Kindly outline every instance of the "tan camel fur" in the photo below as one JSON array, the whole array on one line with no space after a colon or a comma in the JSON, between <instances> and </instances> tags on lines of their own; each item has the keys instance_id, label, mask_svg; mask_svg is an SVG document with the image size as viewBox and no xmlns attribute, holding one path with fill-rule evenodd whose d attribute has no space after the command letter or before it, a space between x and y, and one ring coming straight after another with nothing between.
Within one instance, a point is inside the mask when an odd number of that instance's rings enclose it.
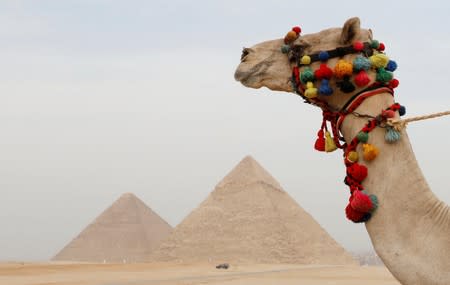
<instances>
[{"instance_id":1,"label":"tan camel fur","mask_svg":"<svg viewBox=\"0 0 450 285\"><path fill-rule=\"evenodd\" d=\"M417 163L406 132L402 131L402 139L395 144L387 144L384 140L385 129L377 128L370 134L370 142L381 150L377 159L371 162L360 162L367 166L369 175L362 183L368 192L377 196L379 200L379 207L370 220L365 224L376 251L392 274L404 285L450 285L450 211L448 206L437 198L430 190ZM235 73L235 78L247 87L255 88L266 87L273 90L293 92L290 82L292 67L287 56L279 51L284 39L262 42L244 51L242 59ZM345 23L343 28L332 28L313 34L302 35L293 43L302 47L306 55L351 44L354 40L367 41L373 39L371 30L361 29L359 18L351 18ZM376 116L384 109L394 103L394 99L388 92L368 98L357 108L355 112ZM350 142L366 123L367 119L348 115L340 128L346 142ZM318 96L333 106L339 108L354 94L362 88L350 94L341 93L335 86L333 79L329 82L336 92L331 96ZM338 59L329 59L327 65L332 68ZM343 57L351 60L356 54L351 54ZM312 69L317 68L320 62L312 63ZM373 71L369 74L373 81L375 75ZM361 155L361 145L357 150ZM313 139L316 134L309 134Z\"/></svg>"}]
</instances>

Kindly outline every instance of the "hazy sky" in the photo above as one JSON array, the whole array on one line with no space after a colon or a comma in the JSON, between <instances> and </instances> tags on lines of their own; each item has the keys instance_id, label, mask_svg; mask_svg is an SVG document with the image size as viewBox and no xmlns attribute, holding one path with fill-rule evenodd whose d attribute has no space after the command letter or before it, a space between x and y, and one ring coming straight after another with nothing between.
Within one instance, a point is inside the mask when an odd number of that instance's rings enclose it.
<instances>
[{"instance_id":1,"label":"hazy sky","mask_svg":"<svg viewBox=\"0 0 450 285\"><path fill-rule=\"evenodd\" d=\"M364 3L360 1L158 1L11 1L0 1L0 260L48 260L124 192L133 192L174 227L211 192L216 184L246 155L250 154L266 168L296 200L339 242L350 251L371 249L364 225L354 225L345 218L344 211L348 197L348 189L342 182L345 170L338 152L326 155L312 150L320 120L320 112L291 94L245 88L232 78L243 48L265 40L283 37L292 26L301 25L304 33L342 25L347 18L359 15L363 27L373 29L374 37L385 43L387 54L400 65L396 75L401 84L396 93L398 101L406 106L410 116L450 109L449 72L450 53L449 1L381 1ZM450 194L446 180L450 158L450 118L411 124L408 131L419 162L434 192L446 202L450 203Z\"/></svg>"}]
</instances>

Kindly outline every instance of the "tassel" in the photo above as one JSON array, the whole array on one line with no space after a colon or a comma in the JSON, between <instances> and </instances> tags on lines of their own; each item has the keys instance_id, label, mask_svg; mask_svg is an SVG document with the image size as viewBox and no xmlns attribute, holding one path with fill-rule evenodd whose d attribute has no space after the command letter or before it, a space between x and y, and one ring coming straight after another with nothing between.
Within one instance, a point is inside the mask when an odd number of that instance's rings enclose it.
<instances>
[{"instance_id":1,"label":"tassel","mask_svg":"<svg viewBox=\"0 0 450 285\"><path fill-rule=\"evenodd\" d=\"M319 130L317 134L318 138L316 140L314 147L317 151L325 151L325 143L324 132L321 128L321 130Z\"/></svg>"},{"instance_id":2,"label":"tassel","mask_svg":"<svg viewBox=\"0 0 450 285\"><path fill-rule=\"evenodd\" d=\"M395 116L395 111L391 110L383 110L381 114L382 117L387 118L394 118Z\"/></svg>"},{"instance_id":3,"label":"tassel","mask_svg":"<svg viewBox=\"0 0 450 285\"><path fill-rule=\"evenodd\" d=\"M379 150L374 145L370 144L363 144L363 157L365 161L371 161L375 159L379 153Z\"/></svg>"},{"instance_id":4,"label":"tassel","mask_svg":"<svg viewBox=\"0 0 450 285\"><path fill-rule=\"evenodd\" d=\"M333 89L329 86L329 80L325 79L322 79L321 84L319 88L319 93L323 95L328 96L332 94L333 93Z\"/></svg>"},{"instance_id":5,"label":"tassel","mask_svg":"<svg viewBox=\"0 0 450 285\"><path fill-rule=\"evenodd\" d=\"M325 133L325 151L328 152L332 152L337 149L337 147L331 135L327 130Z\"/></svg>"},{"instance_id":6,"label":"tassel","mask_svg":"<svg viewBox=\"0 0 450 285\"><path fill-rule=\"evenodd\" d=\"M373 209L373 205L371 200L369 196L365 194L361 191L358 190L353 192L352 197L350 204L353 209L359 212L366 213L370 213Z\"/></svg>"},{"instance_id":7,"label":"tassel","mask_svg":"<svg viewBox=\"0 0 450 285\"><path fill-rule=\"evenodd\" d=\"M311 81L308 81L306 85L306 89L304 95L306 97L310 99L313 98L317 97L317 87L316 89Z\"/></svg>"},{"instance_id":8,"label":"tassel","mask_svg":"<svg viewBox=\"0 0 450 285\"><path fill-rule=\"evenodd\" d=\"M345 209L346 215L347 218L355 223L358 223L363 221L366 214L361 212L359 212L353 209L349 203Z\"/></svg>"},{"instance_id":9,"label":"tassel","mask_svg":"<svg viewBox=\"0 0 450 285\"><path fill-rule=\"evenodd\" d=\"M397 131L391 127L388 127L386 128L385 141L389 143L394 143L400 140L401 136L400 132Z\"/></svg>"}]
</instances>

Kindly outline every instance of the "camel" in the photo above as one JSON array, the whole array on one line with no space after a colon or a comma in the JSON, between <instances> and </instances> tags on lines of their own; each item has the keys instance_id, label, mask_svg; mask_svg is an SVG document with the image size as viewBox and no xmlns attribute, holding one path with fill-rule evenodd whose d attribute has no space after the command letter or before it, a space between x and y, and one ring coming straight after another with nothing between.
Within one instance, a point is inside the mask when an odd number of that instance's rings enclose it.
<instances>
[{"instance_id":1,"label":"camel","mask_svg":"<svg viewBox=\"0 0 450 285\"><path fill-rule=\"evenodd\" d=\"M370 134L369 143L378 147L378 157L372 161L364 161L360 159L359 163L367 167L368 175L361 183L367 194L376 195L379 204L377 210L373 212L370 218L363 221L375 250L390 271L402 284L409 285L415 284L426 285L450 285L450 211L448 206L437 198L430 189L418 165L405 129L399 131L400 139L395 143L385 142L386 130L377 126ZM333 78L329 79L329 85L334 91L332 95L316 93L320 82L307 83L300 81L297 91L293 71L296 65L302 74L307 68L318 69L320 61L309 62L311 58L303 58L303 55L316 55L321 52L348 46L356 42L374 42L371 29L361 29L359 18L351 18L346 21L342 28L331 28L315 33L302 35L299 28L293 29L297 35L287 35L285 39L278 39L260 43L250 48L244 48L240 63L235 73L235 79L247 87L254 88L266 87L272 90L290 92L296 91L309 102L320 107L329 107L335 110L343 110L344 104L354 100L353 96L365 88L356 86L354 90L342 90L337 79ZM369 116L380 118L380 112L395 103L389 87L381 88L376 96L367 97L354 111L346 116L338 130L348 146L367 123ZM335 67L341 59L352 61L357 57L356 53L342 54L324 61L328 67ZM376 70L370 69L366 72L371 82L376 81ZM363 151L360 143L355 151L360 157ZM396 108L393 120L400 117ZM308 89L314 91L306 96ZM297 59L303 64L296 64ZM285 51L280 50L284 45Z\"/></svg>"}]
</instances>

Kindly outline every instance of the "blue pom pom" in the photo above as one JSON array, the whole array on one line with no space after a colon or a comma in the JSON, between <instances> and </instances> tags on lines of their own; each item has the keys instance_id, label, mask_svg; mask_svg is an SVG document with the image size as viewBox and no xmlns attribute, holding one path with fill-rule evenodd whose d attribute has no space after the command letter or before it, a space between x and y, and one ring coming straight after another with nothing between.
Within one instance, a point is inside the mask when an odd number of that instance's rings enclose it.
<instances>
[{"instance_id":1,"label":"blue pom pom","mask_svg":"<svg viewBox=\"0 0 450 285\"><path fill-rule=\"evenodd\" d=\"M318 91L319 91L320 94L327 96L331 95L333 93L333 89L329 86L329 80L325 79L322 79L321 84Z\"/></svg>"},{"instance_id":2,"label":"blue pom pom","mask_svg":"<svg viewBox=\"0 0 450 285\"><path fill-rule=\"evenodd\" d=\"M399 115L402 116L406 114L406 107L404 106L400 106L399 111Z\"/></svg>"},{"instance_id":3,"label":"blue pom pom","mask_svg":"<svg viewBox=\"0 0 450 285\"><path fill-rule=\"evenodd\" d=\"M370 69L371 67L371 63L369 59L365 57L361 56L357 56L353 61L353 69L357 72L364 70L366 71Z\"/></svg>"},{"instance_id":4,"label":"blue pom pom","mask_svg":"<svg viewBox=\"0 0 450 285\"><path fill-rule=\"evenodd\" d=\"M289 52L290 50L290 46L285 44L286 45L282 45L281 50L282 53L285 54Z\"/></svg>"},{"instance_id":5,"label":"blue pom pom","mask_svg":"<svg viewBox=\"0 0 450 285\"><path fill-rule=\"evenodd\" d=\"M329 59L329 55L327 51L322 51L318 54L319 60L323 61L327 61Z\"/></svg>"},{"instance_id":6,"label":"blue pom pom","mask_svg":"<svg viewBox=\"0 0 450 285\"><path fill-rule=\"evenodd\" d=\"M397 68L398 67L396 62L392 60L389 60L389 61L386 67L384 68L388 71L391 71L392 72L396 70Z\"/></svg>"}]
</instances>

